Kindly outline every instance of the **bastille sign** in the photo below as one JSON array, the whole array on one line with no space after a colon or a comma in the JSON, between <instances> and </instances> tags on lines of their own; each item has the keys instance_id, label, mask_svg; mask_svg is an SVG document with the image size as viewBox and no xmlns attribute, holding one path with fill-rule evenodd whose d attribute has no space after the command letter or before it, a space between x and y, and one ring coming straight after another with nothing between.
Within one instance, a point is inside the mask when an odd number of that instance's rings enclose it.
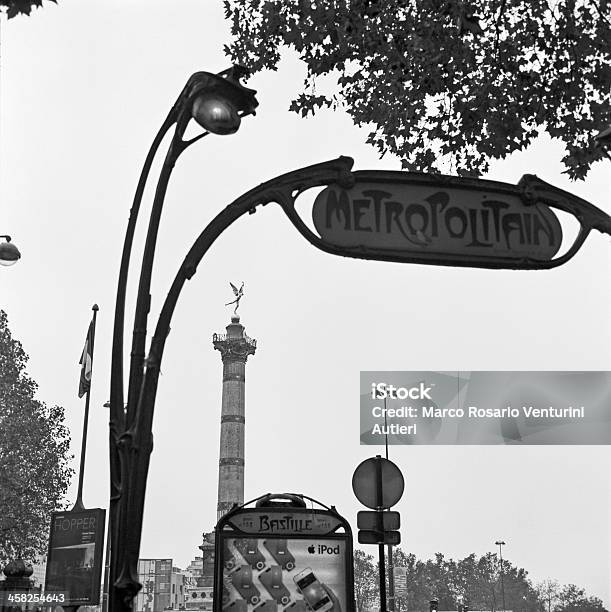
<instances>
[{"instance_id":1,"label":"bastille sign","mask_svg":"<svg viewBox=\"0 0 611 612\"><path fill-rule=\"evenodd\" d=\"M365 170L345 173L335 182L330 182L316 197L311 212L316 235L295 213L294 202L283 202L283 208L299 232L321 250L340 255L359 258L402 262L486 268L543 269L555 267L569 260L577 252L592 228L611 235L611 218L603 211L572 194L557 188L532 175L526 175L515 185L495 181L430 174L390 171ZM567 213L575 219L580 228L570 240L566 236L557 211Z\"/></svg>"},{"instance_id":2,"label":"bastille sign","mask_svg":"<svg viewBox=\"0 0 611 612\"><path fill-rule=\"evenodd\" d=\"M219 612L239 610L245 612L307 611L305 610L354 612L352 535L349 523L332 508L307 508L304 499L315 500L292 494L268 494L256 500L256 507L236 506L219 520L215 530L215 584L213 610Z\"/></svg>"}]
</instances>

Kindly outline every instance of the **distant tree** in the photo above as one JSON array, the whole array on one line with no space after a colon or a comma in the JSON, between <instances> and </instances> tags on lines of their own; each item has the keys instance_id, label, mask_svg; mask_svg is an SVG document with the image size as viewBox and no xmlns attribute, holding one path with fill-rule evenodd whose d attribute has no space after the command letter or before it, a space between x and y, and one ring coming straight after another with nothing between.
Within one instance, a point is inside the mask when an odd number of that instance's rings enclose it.
<instances>
[{"instance_id":1,"label":"distant tree","mask_svg":"<svg viewBox=\"0 0 611 612\"><path fill-rule=\"evenodd\" d=\"M400 157L404 168L414 171L450 171L463 175L477 175L487 171L489 158L500 158L529 145L541 131L564 142L568 154L562 159L570 178L584 178L593 161L603 158L603 149L593 146L593 137L611 122L611 34L611 2L601 0L331 0L279 2L272 0L224 0L226 17L230 20L234 42L225 48L232 60L253 70L276 69L282 47L294 49L308 69L304 89L293 101L290 109L306 117L322 107L345 108L356 125L370 126L368 140L383 156L387 151ZM333 91L325 91L325 76L331 76L338 84Z\"/></svg>"},{"instance_id":2,"label":"distant tree","mask_svg":"<svg viewBox=\"0 0 611 612\"><path fill-rule=\"evenodd\" d=\"M505 607L516 612L538 612L541 606L537 593L528 579L528 572L524 569L513 565L507 559L503 559L503 582L505 597ZM497 586L497 609L499 600L501 600L502 594L500 587L500 560L497 555L488 554L487 556L494 560L496 566Z\"/></svg>"},{"instance_id":3,"label":"distant tree","mask_svg":"<svg viewBox=\"0 0 611 612\"><path fill-rule=\"evenodd\" d=\"M9 19L20 14L30 15L32 8L38 8L42 6L42 0L0 0L0 7L6 8L7 19ZM57 4L57 0L49 0L53 2Z\"/></svg>"},{"instance_id":4,"label":"distant tree","mask_svg":"<svg viewBox=\"0 0 611 612\"><path fill-rule=\"evenodd\" d=\"M544 604L546 612L552 612L552 606L555 605L560 589L559 583L555 580L547 579L536 585L535 589L539 598Z\"/></svg>"},{"instance_id":5,"label":"distant tree","mask_svg":"<svg viewBox=\"0 0 611 612\"><path fill-rule=\"evenodd\" d=\"M359 549L354 549L354 583L356 604L358 612L362 612L372 607L377 603L379 595L378 578L377 569L372 556Z\"/></svg>"},{"instance_id":6,"label":"distant tree","mask_svg":"<svg viewBox=\"0 0 611 612\"><path fill-rule=\"evenodd\" d=\"M455 591L454 586L452 566L452 560L445 559L444 555L440 553L435 553L435 560L427 560L424 567L425 583L425 587L429 595L429 600L433 595L439 600L439 610L452 610L456 609L456 597L460 594Z\"/></svg>"},{"instance_id":7,"label":"distant tree","mask_svg":"<svg viewBox=\"0 0 611 612\"><path fill-rule=\"evenodd\" d=\"M519 612L538 612L538 602L536 593L531 587L524 569L515 567L507 560L503 559L503 590L501 586L500 560L496 554L488 553L480 558L472 554L460 560L444 559L441 567L439 554L435 565L443 569L435 569L440 603L440 609L445 603L444 609L456 609L459 600L465 602L471 610L494 610L502 607L502 590L504 591L506 608Z\"/></svg>"},{"instance_id":8,"label":"distant tree","mask_svg":"<svg viewBox=\"0 0 611 612\"><path fill-rule=\"evenodd\" d=\"M68 487L73 470L69 467L69 433L64 424L64 410L58 406L50 408L34 397L38 385L26 373L25 368L28 358L20 343L12 338L8 325L6 313L0 309L0 565L19 557L32 562L38 554L45 552L48 538L50 513L61 508L61 503Z\"/></svg>"},{"instance_id":9,"label":"distant tree","mask_svg":"<svg viewBox=\"0 0 611 612\"><path fill-rule=\"evenodd\" d=\"M502 608L499 559L496 554L488 553L480 557L472 554L460 560L447 559L442 553L437 553L434 558L424 562L419 560L412 554L406 554L399 548L395 548L393 552L394 566L407 568L407 595L396 599L400 610L428 610L429 602L433 596L439 600L439 610L456 610L459 602L464 602L473 610L497 610ZM537 593L528 580L526 570L513 566L509 561L503 560L503 579L506 608L518 612L540 612L541 606Z\"/></svg>"},{"instance_id":10,"label":"distant tree","mask_svg":"<svg viewBox=\"0 0 611 612\"><path fill-rule=\"evenodd\" d=\"M455 566L454 589L457 596L461 596L471 609L484 610L493 610L497 609L496 588L498 579L496 557L489 553L480 558L472 554L459 561Z\"/></svg>"},{"instance_id":11,"label":"distant tree","mask_svg":"<svg viewBox=\"0 0 611 612\"><path fill-rule=\"evenodd\" d=\"M584 590L573 584L569 584L563 586L558 593L557 598L557 603L554 609L555 612L608 612L603 605L602 601L596 597L588 597Z\"/></svg>"},{"instance_id":12,"label":"distant tree","mask_svg":"<svg viewBox=\"0 0 611 612\"><path fill-rule=\"evenodd\" d=\"M501 589L501 571L500 558L494 553L488 553L480 557L473 554L459 560L450 559L437 552L435 558L424 561L418 560L415 555L406 553L399 547L393 547L393 567L404 567L407 571L407 594L396 597L396 610L426 612L431 598L438 598L439 610L456 610L460 600L472 610L499 610L503 609L502 590L505 595L505 608L514 612L551 612L562 612L610 612L604 608L601 600L595 597L587 597L584 590L571 584L560 588L556 581L546 580L535 586L528 580L528 571L513 565L508 559L503 559L503 589ZM370 608L378 601L378 571L372 556L355 549L355 588L358 611Z\"/></svg>"}]
</instances>

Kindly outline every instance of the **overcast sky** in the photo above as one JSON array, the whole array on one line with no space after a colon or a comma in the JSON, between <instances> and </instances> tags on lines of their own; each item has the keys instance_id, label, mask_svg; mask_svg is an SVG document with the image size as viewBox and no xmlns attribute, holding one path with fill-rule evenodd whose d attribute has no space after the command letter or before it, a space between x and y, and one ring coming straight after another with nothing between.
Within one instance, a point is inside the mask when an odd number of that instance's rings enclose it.
<instances>
[{"instance_id":1,"label":"overcast sky","mask_svg":"<svg viewBox=\"0 0 611 612\"><path fill-rule=\"evenodd\" d=\"M257 353L248 360L246 382L246 500L268 492L300 492L337 507L355 526L359 505L350 489L352 471L364 459L384 449L359 445L359 371L364 370L608 370L611 364L610 269L610 239L594 232L574 260L552 271L491 271L371 262L334 257L316 250L297 234L278 206L270 205L236 223L219 239L185 289L176 310L164 357L154 424L155 439L148 484L141 557L170 557L182 568L197 554L202 534L215 524L222 364L210 338L229 323L230 282L246 282L240 313L248 335L258 340ZM0 307L7 311L11 330L30 356L29 373L40 384L39 399L66 407L77 469L84 401L77 398L79 359L94 301L99 304L84 501L88 507L108 507L107 434L111 332L119 259L133 191L150 142L189 75L198 70L219 71L229 65L221 50L230 37L220 1L138 2L61 0L58 6L48 3L29 18L1 19L1 227L22 251L22 260L12 268L0 269ZM609 447L394 446L390 455L406 475L406 490L401 503L403 549L425 559L437 552L456 558L493 551L499 537L507 543L503 554L537 581L547 578L578 584L611 605L610 454ZM307 121L287 111L291 99L299 92L306 72L293 55L287 53L278 70L255 75L247 84L258 90L259 110L230 137L210 136L188 150L175 167L162 219L154 273L151 327L174 274L195 237L221 208L255 185L284 172L341 155L354 157L356 169L401 169L398 159L379 157L344 113L326 111ZM585 182L572 183L561 172L562 146L543 137L528 150L493 164L487 178L514 183L530 172L609 211L609 164L597 163ZM140 259L144 223L140 224L135 261ZM137 281L135 267L131 278L130 313Z\"/></svg>"}]
</instances>

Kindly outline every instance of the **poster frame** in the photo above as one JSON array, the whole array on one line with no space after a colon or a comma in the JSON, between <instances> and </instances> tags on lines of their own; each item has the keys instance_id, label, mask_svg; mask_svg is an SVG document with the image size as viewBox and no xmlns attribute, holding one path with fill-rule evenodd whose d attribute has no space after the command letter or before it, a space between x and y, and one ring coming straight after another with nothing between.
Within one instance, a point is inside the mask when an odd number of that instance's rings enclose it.
<instances>
[{"instance_id":1,"label":"poster frame","mask_svg":"<svg viewBox=\"0 0 611 612\"><path fill-rule=\"evenodd\" d=\"M101 596L102 563L105 538L104 540L106 525L106 510L101 508L93 508L80 510L56 511L51 513L47 553L47 562L45 574L45 592L47 592L47 587L51 572L54 546L53 527L58 516L80 515L84 514L96 517L96 531L94 543L94 555L92 585L89 595L86 599L77 599L67 598L62 605L66 606L99 605Z\"/></svg>"},{"instance_id":2,"label":"poster frame","mask_svg":"<svg viewBox=\"0 0 611 612\"><path fill-rule=\"evenodd\" d=\"M238 538L267 539L286 539L310 541L331 540L345 542L344 568L345 574L346 612L356 612L354 594L353 538L350 525L346 519L337 513L334 507L327 509L309 509L282 504L281 506L257 506L256 508L236 507L222 517L215 527L215 565L213 611L222 612L223 608L222 596L224 568L223 554L225 540ZM231 520L241 515L255 513L283 516L290 514L301 515L306 514L330 518L337 523L327 532L299 533L277 533L244 531L235 525ZM342 527L343 532L337 532Z\"/></svg>"}]
</instances>

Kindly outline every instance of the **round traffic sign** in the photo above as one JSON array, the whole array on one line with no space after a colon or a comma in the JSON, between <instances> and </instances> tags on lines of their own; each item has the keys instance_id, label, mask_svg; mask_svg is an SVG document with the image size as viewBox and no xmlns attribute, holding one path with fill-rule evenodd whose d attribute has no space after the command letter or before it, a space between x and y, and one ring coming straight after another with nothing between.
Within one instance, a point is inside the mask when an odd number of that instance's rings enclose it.
<instances>
[{"instance_id":1,"label":"round traffic sign","mask_svg":"<svg viewBox=\"0 0 611 612\"><path fill-rule=\"evenodd\" d=\"M355 495L362 504L372 509L383 508L389 508L398 502L404 492L404 478L399 468L391 461L380 456L364 460L355 470L352 480L352 487Z\"/></svg>"}]
</instances>

